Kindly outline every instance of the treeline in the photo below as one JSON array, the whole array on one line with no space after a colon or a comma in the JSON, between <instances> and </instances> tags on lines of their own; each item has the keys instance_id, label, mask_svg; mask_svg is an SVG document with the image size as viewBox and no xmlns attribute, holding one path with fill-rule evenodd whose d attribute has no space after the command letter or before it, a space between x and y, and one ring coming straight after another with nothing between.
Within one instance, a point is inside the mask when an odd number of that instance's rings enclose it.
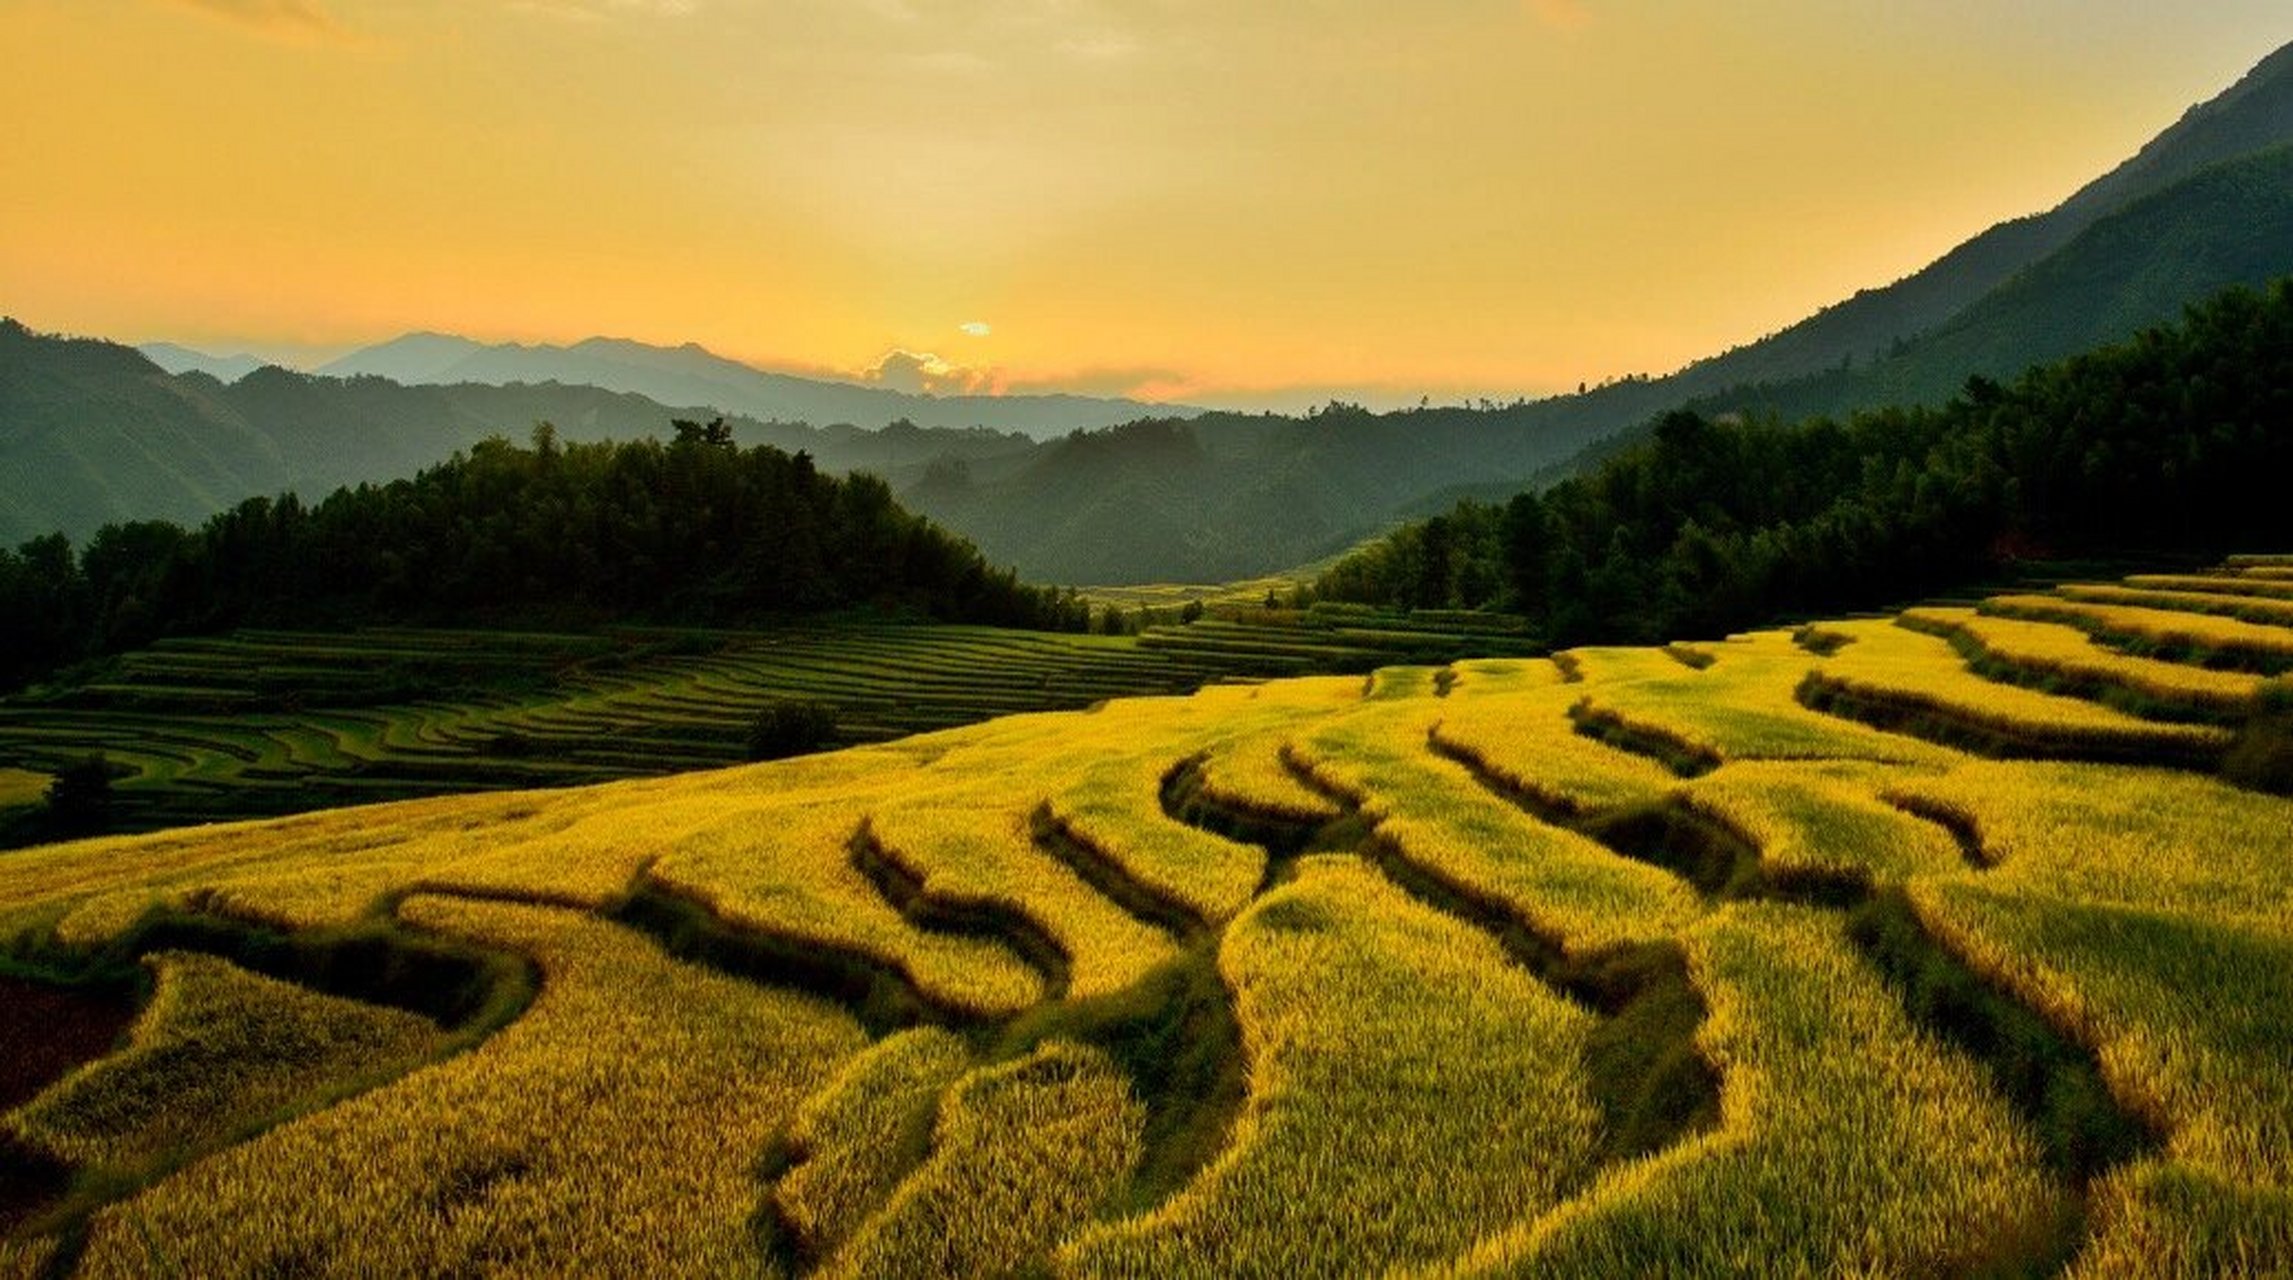
<instances>
[{"instance_id":1,"label":"treeline","mask_svg":"<svg viewBox=\"0 0 2293 1280\"><path fill-rule=\"evenodd\" d=\"M676 422L674 440L564 445L545 423L525 448L495 437L409 480L344 489L311 506L290 495L249 500L192 530L159 521L106 525L79 551L57 534L0 553L0 683L11 685L82 657L144 645L157 638L248 625L311 627L394 623L575 625L606 620L735 626L798 614L874 605L913 610L944 619L1079 630L1088 612L1071 594L1027 587L962 541L901 507L877 477L823 475L806 454L736 446L724 423Z\"/></svg>"},{"instance_id":2,"label":"treeline","mask_svg":"<svg viewBox=\"0 0 2293 1280\"><path fill-rule=\"evenodd\" d=\"M1496 506L1472 503L1406 528L1336 564L1313 588L1323 598L1414 607L1493 609L1522 614L1552 644L1657 642L1928 594L2020 559L2169 551L2209 552L2293 545L2293 281L2258 292L2234 289L2127 343L2030 371L2009 387L1978 377L1943 408L1882 411L1802 422L1715 420L1686 411L1663 418L1651 439L1586 475Z\"/></svg>"}]
</instances>

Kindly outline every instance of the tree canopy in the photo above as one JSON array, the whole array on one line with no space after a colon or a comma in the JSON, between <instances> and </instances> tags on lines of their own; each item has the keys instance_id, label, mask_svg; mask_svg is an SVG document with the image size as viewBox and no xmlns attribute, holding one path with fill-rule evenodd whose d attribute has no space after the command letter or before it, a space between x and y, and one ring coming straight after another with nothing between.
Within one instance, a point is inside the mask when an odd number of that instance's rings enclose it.
<instances>
[{"instance_id":1,"label":"tree canopy","mask_svg":"<svg viewBox=\"0 0 2293 1280\"><path fill-rule=\"evenodd\" d=\"M383 623L572 625L611 620L734 626L807 613L878 604L961 621L1067 628L1086 622L1083 606L1067 594L1031 588L985 562L973 546L900 507L883 481L864 473L841 479L819 472L808 455L764 447L739 450L721 424L677 423L674 442L563 444L545 423L525 448L495 437L407 480L340 490L312 506L292 495L248 500L192 530L157 521L105 526L78 552L59 534L0 551L0 679L14 683L63 662L168 636L247 625L300 626Z\"/></svg>"},{"instance_id":2,"label":"tree canopy","mask_svg":"<svg viewBox=\"0 0 2293 1280\"><path fill-rule=\"evenodd\" d=\"M2019 558L2277 547L2293 542L2293 508L2283 489L2293 470L2293 281L2259 292L2235 289L2123 344L2030 371L2010 385L1975 377L1948 405L1787 422L1668 414L1647 440L1585 475L1499 505L1465 502L1443 516L1405 527L1333 566L1314 587L1325 598L1414 607L1495 608L1524 614L1552 643L1646 643L1899 600L1963 582Z\"/></svg>"}]
</instances>

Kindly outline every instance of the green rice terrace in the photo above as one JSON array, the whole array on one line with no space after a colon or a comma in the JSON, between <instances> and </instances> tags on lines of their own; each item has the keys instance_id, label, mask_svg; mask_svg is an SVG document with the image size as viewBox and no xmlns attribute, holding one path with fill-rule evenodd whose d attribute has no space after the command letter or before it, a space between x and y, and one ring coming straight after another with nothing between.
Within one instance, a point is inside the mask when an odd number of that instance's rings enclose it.
<instances>
[{"instance_id":1,"label":"green rice terrace","mask_svg":"<svg viewBox=\"0 0 2293 1280\"><path fill-rule=\"evenodd\" d=\"M1322 672L1364 672L1384 664L1526 651L1508 621L1463 614L1401 614L1325 604L1304 611L1224 607L1187 625L1148 625L1136 636L1097 636L862 620L796 625L768 632L618 630L584 635L394 629L333 633L262 631L169 641L118 657L44 688L0 700L0 799L0 822L37 802L45 775L100 752L115 773L113 828L126 831L450 792L579 784L721 766L749 759L751 730L763 708L791 700L833 708L834 726L820 746L859 745L1025 711L1082 708L1111 697L1187 692L1211 682Z\"/></svg>"},{"instance_id":2,"label":"green rice terrace","mask_svg":"<svg viewBox=\"0 0 2293 1280\"><path fill-rule=\"evenodd\" d=\"M797 1277L2293 1275L2293 615L2293 559L2253 558L2199 574L2060 588L1701 642L1412 664L1099 702L740 768L546 791L457 796L23 850L0 862L0 1276L792 1275ZM1175 665L1158 647L930 633L990 669L1101 650ZM679 692L635 693L658 717L739 682L712 652ZM210 663L316 642L244 636L160 651ZM224 687L191 660L146 676L153 687ZM864 684L879 692L928 665L913 652Z\"/></svg>"}]
</instances>

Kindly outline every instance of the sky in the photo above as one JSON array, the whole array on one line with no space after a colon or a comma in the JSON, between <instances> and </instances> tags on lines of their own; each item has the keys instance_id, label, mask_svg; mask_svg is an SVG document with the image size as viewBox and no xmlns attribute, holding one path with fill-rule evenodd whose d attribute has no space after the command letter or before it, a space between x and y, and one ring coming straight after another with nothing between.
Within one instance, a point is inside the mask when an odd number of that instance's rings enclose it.
<instances>
[{"instance_id":1,"label":"sky","mask_svg":"<svg viewBox=\"0 0 2293 1280\"><path fill-rule=\"evenodd\" d=\"M2293 37L2285 0L930 0L0 0L0 311L43 329L308 361L416 329L530 343L606 335L706 347L772 368L943 390L1079 391L1208 404L1291 407L1339 396L1381 404L1534 395L1682 364L1775 331L1826 304L1909 273L1993 222L2050 207Z\"/></svg>"}]
</instances>

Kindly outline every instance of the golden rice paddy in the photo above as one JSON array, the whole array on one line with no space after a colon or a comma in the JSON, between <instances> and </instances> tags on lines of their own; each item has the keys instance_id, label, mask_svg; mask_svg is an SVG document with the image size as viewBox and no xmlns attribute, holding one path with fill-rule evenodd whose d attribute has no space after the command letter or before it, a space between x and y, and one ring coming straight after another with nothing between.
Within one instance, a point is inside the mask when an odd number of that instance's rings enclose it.
<instances>
[{"instance_id":1,"label":"golden rice paddy","mask_svg":"<svg viewBox=\"0 0 2293 1280\"><path fill-rule=\"evenodd\" d=\"M1111 701L766 765L573 790L441 799L0 854L3 971L136 1009L118 1045L11 1100L0 1120L0 1276L688 1275L965 1276L2293 1274L2293 801L2230 784L2216 769L2274 714L2268 681L2293 651L2279 566L2255 559L2220 569L1651 650L1599 649Z\"/></svg>"}]
</instances>

